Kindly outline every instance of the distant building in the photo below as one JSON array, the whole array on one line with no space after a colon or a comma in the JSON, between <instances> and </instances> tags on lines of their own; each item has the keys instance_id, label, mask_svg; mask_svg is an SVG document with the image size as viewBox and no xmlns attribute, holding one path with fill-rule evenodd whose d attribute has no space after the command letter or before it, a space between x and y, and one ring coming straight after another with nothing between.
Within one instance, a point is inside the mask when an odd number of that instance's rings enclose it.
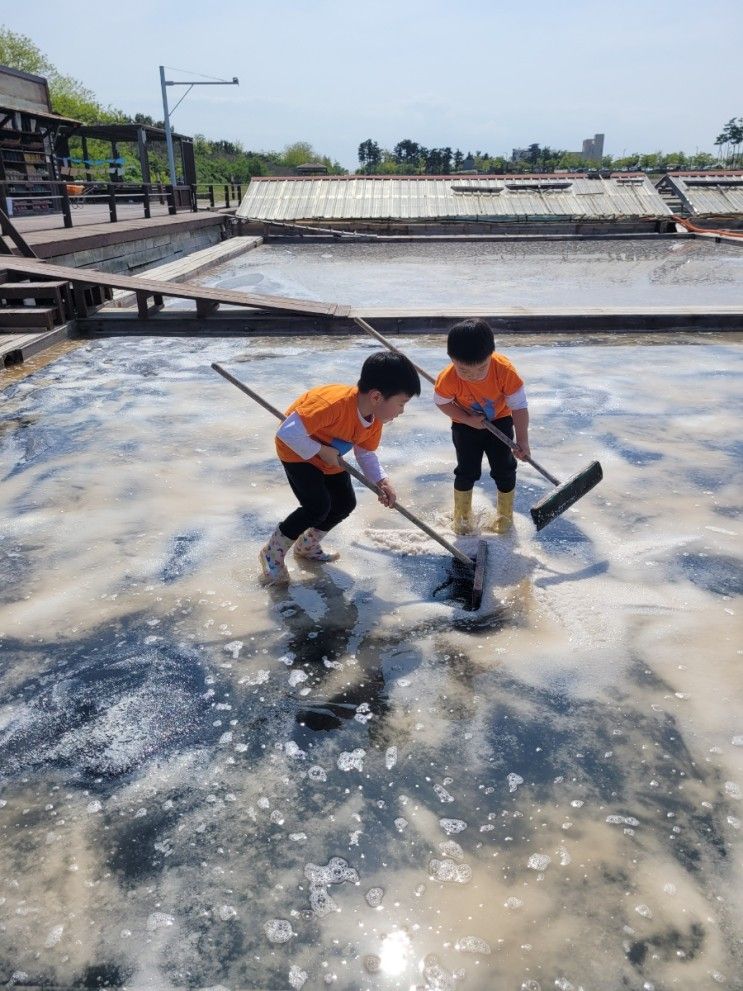
<instances>
[{"instance_id":1,"label":"distant building","mask_svg":"<svg viewBox=\"0 0 743 991\"><path fill-rule=\"evenodd\" d=\"M512 149L511 161L515 163L516 162L524 161L528 160L529 154L529 149Z\"/></svg>"},{"instance_id":2,"label":"distant building","mask_svg":"<svg viewBox=\"0 0 743 991\"><path fill-rule=\"evenodd\" d=\"M314 162L302 164L296 167L296 175L328 175L328 167L322 163Z\"/></svg>"},{"instance_id":3,"label":"distant building","mask_svg":"<svg viewBox=\"0 0 743 991\"><path fill-rule=\"evenodd\" d=\"M593 138L588 138L583 141L581 155L586 161L599 163L603 160L604 141L605 135L602 133L596 133Z\"/></svg>"}]
</instances>

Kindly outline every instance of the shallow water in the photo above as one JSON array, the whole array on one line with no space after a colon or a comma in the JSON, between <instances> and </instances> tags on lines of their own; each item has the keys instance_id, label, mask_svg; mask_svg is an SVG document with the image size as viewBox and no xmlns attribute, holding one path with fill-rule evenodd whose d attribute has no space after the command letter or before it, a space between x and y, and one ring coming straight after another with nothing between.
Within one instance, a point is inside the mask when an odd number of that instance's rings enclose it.
<instances>
[{"instance_id":1,"label":"shallow water","mask_svg":"<svg viewBox=\"0 0 743 991\"><path fill-rule=\"evenodd\" d=\"M201 280L202 284L261 294L281 295L359 306L396 306L407 308L441 306L670 306L739 304L743 287L743 247L700 240L628 240L592 241L479 243L274 245L263 246L225 264Z\"/></svg>"},{"instance_id":2,"label":"shallow water","mask_svg":"<svg viewBox=\"0 0 743 991\"><path fill-rule=\"evenodd\" d=\"M0 982L137 988L548 989L739 987L743 961L740 838L743 737L741 714L741 351L736 344L708 337L696 345L500 340L528 383L534 456L565 477L598 457L606 480L561 518L536 535L527 511L546 486L527 466L519 469L515 534L491 539L484 607L475 617L434 591L450 573L446 554L360 488L358 511L327 541L343 558L321 570L294 565L289 590L266 591L256 581L257 548L293 502L272 451L274 420L208 368L217 359L279 407L313 383L354 380L371 346L367 341L107 340L86 344L4 387L0 414L3 513L0 534ZM386 430L381 454L404 503L449 535L452 452L446 424L424 395ZM435 371L444 362L440 337L401 341L417 363ZM484 518L493 497L487 477L476 490L475 505Z\"/></svg>"}]
</instances>

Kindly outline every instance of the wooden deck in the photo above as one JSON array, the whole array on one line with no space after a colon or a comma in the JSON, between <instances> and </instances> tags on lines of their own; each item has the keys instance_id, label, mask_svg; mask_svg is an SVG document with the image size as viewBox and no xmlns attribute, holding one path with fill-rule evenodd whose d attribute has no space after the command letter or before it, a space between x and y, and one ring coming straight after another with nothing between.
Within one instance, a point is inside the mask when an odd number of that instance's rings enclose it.
<instances>
[{"instance_id":1,"label":"wooden deck","mask_svg":"<svg viewBox=\"0 0 743 991\"><path fill-rule=\"evenodd\" d=\"M92 223L70 228L36 229L24 230L19 222L18 227L24 239L40 259L52 258L77 251L88 250L141 239L159 234L175 233L180 230L222 225L228 214L223 211L209 211L197 213L189 212L157 217L146 220L139 216L135 218L114 223ZM5 244L17 255L17 250L7 236Z\"/></svg>"},{"instance_id":2,"label":"wooden deck","mask_svg":"<svg viewBox=\"0 0 743 991\"><path fill-rule=\"evenodd\" d=\"M34 355L69 337L70 324L65 324L51 330L28 333L0 333L0 371L5 366L19 364Z\"/></svg>"}]
</instances>

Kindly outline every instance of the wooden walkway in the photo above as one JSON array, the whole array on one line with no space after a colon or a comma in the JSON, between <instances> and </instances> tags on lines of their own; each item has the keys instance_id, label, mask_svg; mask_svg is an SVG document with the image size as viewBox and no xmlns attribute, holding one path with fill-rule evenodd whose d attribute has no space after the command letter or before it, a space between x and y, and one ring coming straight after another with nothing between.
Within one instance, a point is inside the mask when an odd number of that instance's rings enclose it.
<instances>
[{"instance_id":1,"label":"wooden walkway","mask_svg":"<svg viewBox=\"0 0 743 991\"><path fill-rule=\"evenodd\" d=\"M263 238L258 236L235 236L210 247L189 254L179 259L149 268L146 274L147 279L165 282L183 282L198 274L222 264L258 247L263 243ZM136 295L130 291L117 289L113 293L113 297L110 306L119 307L131 306L136 303ZM2 264L0 259L0 269Z\"/></svg>"},{"instance_id":2,"label":"wooden walkway","mask_svg":"<svg viewBox=\"0 0 743 991\"><path fill-rule=\"evenodd\" d=\"M82 290L87 286L128 290L136 295L139 317L145 319L163 305L163 296L195 301L197 317L211 315L221 303L255 310L329 317L349 315L350 307L337 304L329 304L290 298L252 294L231 290L202 287L194 284L165 282L134 276L127 276L88 269L82 269L51 264L40 260L2 256L0 260L0 268L22 275L67 281L72 285L78 317L88 317L89 309ZM148 304L149 297L155 301L153 305Z\"/></svg>"}]
</instances>

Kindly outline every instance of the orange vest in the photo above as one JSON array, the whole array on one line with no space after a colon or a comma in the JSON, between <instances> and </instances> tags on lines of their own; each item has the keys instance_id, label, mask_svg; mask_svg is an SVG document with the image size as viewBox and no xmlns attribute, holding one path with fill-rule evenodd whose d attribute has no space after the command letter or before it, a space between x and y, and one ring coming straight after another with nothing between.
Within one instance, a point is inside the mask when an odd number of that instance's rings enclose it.
<instances>
[{"instance_id":1,"label":"orange vest","mask_svg":"<svg viewBox=\"0 0 743 991\"><path fill-rule=\"evenodd\" d=\"M512 363L503 355L495 353L491 357L490 367L485 377L478 381L465 381L460 378L452 364L448 365L438 376L435 383L435 391L441 397L456 401L467 409L483 413L490 421L510 415L511 411L504 397L516 393L524 384Z\"/></svg>"},{"instance_id":2,"label":"orange vest","mask_svg":"<svg viewBox=\"0 0 743 991\"><path fill-rule=\"evenodd\" d=\"M362 423L358 408L358 387L336 384L312 388L298 398L286 411L286 417L294 412L298 414L308 434L320 443L336 448L342 456L348 453L355 445L370 451L376 450L381 440L382 424L374 418L368 427ZM303 462L303 458L277 437L276 448L279 458L285 462ZM344 469L326 464L318 455L308 461L326 474L339 474Z\"/></svg>"}]
</instances>

